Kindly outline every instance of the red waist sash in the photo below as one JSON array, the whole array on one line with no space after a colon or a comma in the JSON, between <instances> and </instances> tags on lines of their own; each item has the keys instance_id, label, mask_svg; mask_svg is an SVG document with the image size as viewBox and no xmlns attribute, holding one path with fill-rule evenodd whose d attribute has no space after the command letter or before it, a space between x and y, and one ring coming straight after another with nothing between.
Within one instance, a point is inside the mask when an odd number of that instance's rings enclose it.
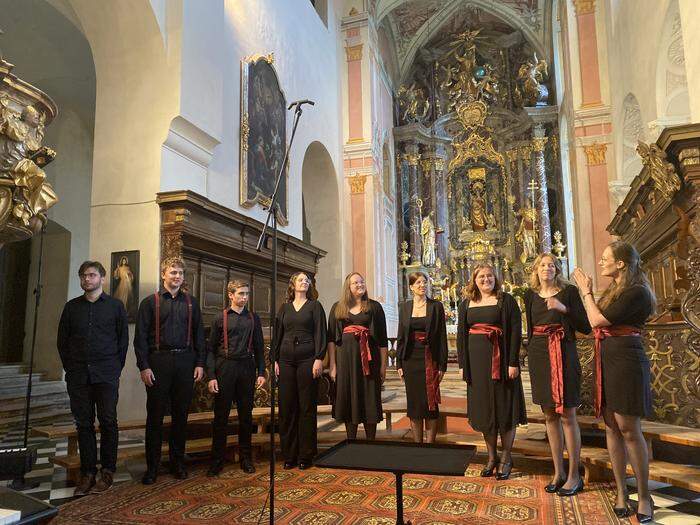
<instances>
[{"instance_id":1,"label":"red waist sash","mask_svg":"<svg viewBox=\"0 0 700 525\"><path fill-rule=\"evenodd\" d=\"M369 363L372 359L371 352L370 352L368 336L369 336L369 330L367 327L360 325L348 325L343 330L343 334L353 334L359 341L360 351L363 373L366 377L370 375L370 368Z\"/></svg>"},{"instance_id":2,"label":"red waist sash","mask_svg":"<svg viewBox=\"0 0 700 525\"><path fill-rule=\"evenodd\" d=\"M640 336L641 332L639 328L627 325L618 325L616 326L609 326L592 329L595 337L594 354L596 366L596 389L595 404L594 408L596 417L600 417L602 410L602 393L603 389L602 380L602 353L601 355L602 340L608 337Z\"/></svg>"},{"instance_id":3,"label":"red waist sash","mask_svg":"<svg viewBox=\"0 0 700 525\"><path fill-rule=\"evenodd\" d=\"M537 325L533 327L533 336L547 336L548 340L548 349L550 364L550 380L552 396L555 406L555 413L564 414L564 386L563 373L562 350L562 341L565 335L564 327L560 324L549 324L547 325Z\"/></svg>"},{"instance_id":4,"label":"red waist sash","mask_svg":"<svg viewBox=\"0 0 700 525\"><path fill-rule=\"evenodd\" d=\"M501 380L501 361L500 338L503 333L502 329L499 326L482 323L476 323L470 327L469 334L482 335L486 335L490 341L493 348L491 372L492 378L494 380Z\"/></svg>"},{"instance_id":5,"label":"red waist sash","mask_svg":"<svg viewBox=\"0 0 700 525\"><path fill-rule=\"evenodd\" d=\"M428 404L428 409L434 411L438 409L438 406L441 401L439 368L433 360L429 345L427 339L427 332L417 331L413 333L413 339L425 345L424 353L426 376L426 388Z\"/></svg>"}]
</instances>

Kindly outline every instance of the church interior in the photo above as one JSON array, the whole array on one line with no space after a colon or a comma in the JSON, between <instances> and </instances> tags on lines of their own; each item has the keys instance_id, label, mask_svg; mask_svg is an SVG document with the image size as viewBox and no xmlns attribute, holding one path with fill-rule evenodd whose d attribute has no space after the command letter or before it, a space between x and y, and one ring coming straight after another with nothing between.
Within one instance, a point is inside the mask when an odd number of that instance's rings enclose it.
<instances>
[{"instance_id":1,"label":"church interior","mask_svg":"<svg viewBox=\"0 0 700 525\"><path fill-rule=\"evenodd\" d=\"M480 267L491 267L503 292L513 296L522 312L521 333L527 340L526 301L538 254L548 254L571 284L576 267L592 277L591 301L600 301L611 282L601 263L614 240L635 246L657 304L639 335L648 363L652 407L639 426L645 444L654 523L682 525L700 524L700 38L700 1L691 0L0 0L0 449L27 448L33 458L20 484L0 466L0 509L10 508L10 486L54 511L45 523L262 523L319 524L398 524L394 477L390 474L314 467L305 472L276 467L273 508L270 512L268 457L276 429L270 418L270 347L276 310L287 301L290 278L301 271L311 278L326 316L343 295L345 275L359 274L386 317L388 367L381 388L382 417L376 440L413 442L399 350L401 305L412 298L415 274L426 276L429 296L444 310L448 355L435 443L471 446L475 453L462 477L405 474L401 508L412 524L481 523L566 524L639 523L639 517L616 515L616 485L606 445L606 424L595 416L598 336L578 334L576 341L581 393L577 410L584 491L570 498L543 491L553 474L545 415L533 399L526 340L518 355L528 423L518 425L513 446L513 476L505 481L479 476L488 450L467 416L467 389L457 348L459 308ZM242 281L250 290L248 308L259 317L265 341L267 383L254 392L253 476L228 465L217 479L205 476L211 446L214 397L203 381L195 382L187 427L188 479L161 475L154 485L142 486L147 398L133 345L142 303L161 289L162 261L184 260L184 290L197 299L205 332L229 304L227 283ZM65 304L83 293L82 262L98 261L105 267L104 291L122 303L128 320L129 346L118 386L118 453L114 484L106 493L75 497L82 465L66 375L56 341ZM342 423L334 419L335 385L327 358L318 382L317 440L321 453L347 437ZM638 503L635 471L626 465L630 504ZM226 449L230 459L239 457L235 438ZM238 423L233 412L228 422L234 436Z\"/></svg>"}]
</instances>

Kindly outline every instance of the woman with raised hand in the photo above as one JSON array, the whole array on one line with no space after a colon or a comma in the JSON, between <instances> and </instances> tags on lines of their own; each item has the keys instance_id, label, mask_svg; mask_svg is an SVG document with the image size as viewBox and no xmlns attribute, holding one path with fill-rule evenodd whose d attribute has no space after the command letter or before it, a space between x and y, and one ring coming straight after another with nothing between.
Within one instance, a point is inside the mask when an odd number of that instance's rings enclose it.
<instances>
[{"instance_id":1,"label":"woman with raised hand","mask_svg":"<svg viewBox=\"0 0 700 525\"><path fill-rule=\"evenodd\" d=\"M397 335L397 372L405 383L407 403L407 415L410 419L414 440L422 444L425 424L428 443L434 443L437 432L437 420L439 415L440 391L439 386L447 367L447 342L445 312L442 303L427 297L428 276L421 272L414 272L408 275L409 286L414 298L400 305Z\"/></svg>"},{"instance_id":2,"label":"woman with raised hand","mask_svg":"<svg viewBox=\"0 0 700 525\"><path fill-rule=\"evenodd\" d=\"M479 264L473 270L470 281L466 289L466 297L458 308L457 346L460 371L467 384L468 417L471 427L482 433L487 447L489 461L481 473L482 477L492 476L495 470L497 479L504 480L509 478L513 464L511 453L517 425L527 423L524 395L520 376L519 355L521 339L521 312L514 298L502 290L494 268L488 264ZM499 462L497 452L497 443L500 434L502 450Z\"/></svg>"},{"instance_id":3,"label":"woman with raised hand","mask_svg":"<svg viewBox=\"0 0 700 525\"><path fill-rule=\"evenodd\" d=\"M356 439L358 426L362 422L365 431L366 439L375 440L377 424L382 420L381 386L386 376L388 345L385 315L381 305L368 297L366 284L363 276L355 271L345 277L340 300L333 305L330 312L328 326L328 347L330 374L336 385L336 394L333 409L334 420L345 423L347 439Z\"/></svg>"},{"instance_id":4,"label":"woman with raised hand","mask_svg":"<svg viewBox=\"0 0 700 525\"><path fill-rule=\"evenodd\" d=\"M544 491L562 496L572 496L583 490L583 481L579 472L581 442L580 431L576 417L576 409L581 403L580 392L581 370L576 348L575 332L590 333L591 329L577 288L564 280L560 261L550 253L542 253L535 259L530 277L530 286L525 293L524 300L528 331L528 343L527 350L533 402L540 406L545 416L546 430L554 465L554 478L546 487ZM569 460L568 475L564 469L564 443L567 449Z\"/></svg>"},{"instance_id":5,"label":"woman with raised hand","mask_svg":"<svg viewBox=\"0 0 700 525\"><path fill-rule=\"evenodd\" d=\"M286 296L286 303L281 306L278 312L276 321L275 340L272 347L275 372L279 379L280 437L285 469L294 468L298 464L302 470L310 467L317 452L317 382L323 371L323 361L326 350L326 317L322 305L317 301L318 294L309 275L303 272L296 272L291 276Z\"/></svg>"},{"instance_id":6,"label":"woman with raised hand","mask_svg":"<svg viewBox=\"0 0 700 525\"><path fill-rule=\"evenodd\" d=\"M599 263L602 276L613 279L597 303L593 297L592 278L576 267L573 277L582 295L589 322L595 333L595 412L597 417L603 416L606 428L606 439L617 489L617 498L614 510L618 518L630 515L626 485L626 465L628 456L635 475L638 494L637 520L642 524L653 521L653 503L648 486L649 468L648 451L641 427L641 418L651 413L652 405L650 381L650 363L645 351L641 332L647 320L654 312L656 301L648 280L641 268L639 253L630 243L617 240L605 248Z\"/></svg>"}]
</instances>

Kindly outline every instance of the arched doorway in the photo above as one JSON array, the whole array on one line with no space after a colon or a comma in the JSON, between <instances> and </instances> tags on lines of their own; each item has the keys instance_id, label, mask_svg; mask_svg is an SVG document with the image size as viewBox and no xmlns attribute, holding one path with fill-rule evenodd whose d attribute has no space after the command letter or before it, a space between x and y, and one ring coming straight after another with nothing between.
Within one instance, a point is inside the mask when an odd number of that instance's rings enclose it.
<instances>
[{"instance_id":1,"label":"arched doorway","mask_svg":"<svg viewBox=\"0 0 700 525\"><path fill-rule=\"evenodd\" d=\"M339 198L336 173L331 157L323 144L317 141L310 143L305 153L302 168L302 182L305 240L328 253L320 262L316 282L319 293L319 298L327 312L338 297L343 278L341 260L341 239Z\"/></svg>"}]
</instances>

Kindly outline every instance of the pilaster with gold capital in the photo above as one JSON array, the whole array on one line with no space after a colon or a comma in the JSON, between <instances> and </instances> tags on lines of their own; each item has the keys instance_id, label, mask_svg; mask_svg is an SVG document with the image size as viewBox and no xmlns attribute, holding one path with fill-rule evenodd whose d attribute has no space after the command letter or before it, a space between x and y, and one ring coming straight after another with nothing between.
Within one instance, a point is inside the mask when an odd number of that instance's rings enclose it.
<instances>
[{"instance_id":1,"label":"pilaster with gold capital","mask_svg":"<svg viewBox=\"0 0 700 525\"><path fill-rule=\"evenodd\" d=\"M580 16L590 14L595 12L595 0L573 0L574 7L576 16Z\"/></svg>"},{"instance_id":2,"label":"pilaster with gold capital","mask_svg":"<svg viewBox=\"0 0 700 525\"><path fill-rule=\"evenodd\" d=\"M586 156L587 166L595 166L605 164L607 163L606 156L607 144L603 143L592 143L594 144L585 145L583 146L584 152Z\"/></svg>"}]
</instances>

